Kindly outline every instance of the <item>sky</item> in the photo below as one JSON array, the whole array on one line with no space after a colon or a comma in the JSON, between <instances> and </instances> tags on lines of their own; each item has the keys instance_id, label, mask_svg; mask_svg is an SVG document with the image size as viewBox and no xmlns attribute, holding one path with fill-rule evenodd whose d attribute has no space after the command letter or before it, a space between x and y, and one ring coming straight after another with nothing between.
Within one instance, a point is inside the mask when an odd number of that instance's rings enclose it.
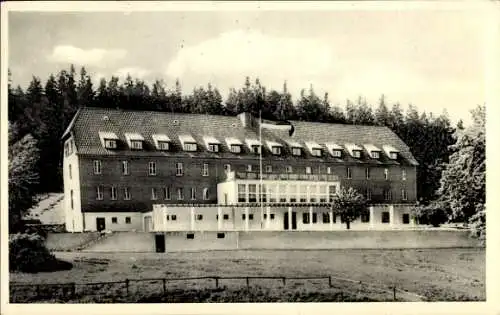
<instances>
[{"instance_id":1,"label":"sky","mask_svg":"<svg viewBox=\"0 0 500 315\"><path fill-rule=\"evenodd\" d=\"M246 76L258 77L265 87L281 90L285 79L294 99L298 97L302 88L308 89L311 84L315 92L321 95L327 91L333 105L344 106L346 99L356 100L361 95L374 105L383 93L389 103L400 102L405 110L410 102L420 110L440 115L445 109L453 122L463 119L467 123L470 119L469 110L486 101L485 82L489 39L484 15L468 10L406 10L398 9L372 10L360 8L353 10L235 10L139 12L9 12L8 28L8 63L14 85L26 86L33 75L46 79L50 73L56 73L74 63L77 68L84 66L96 79L116 75L122 78L129 74L151 83L154 79L163 79L170 89L178 77L185 92L191 91L196 86L206 86L209 82L225 95L231 87L240 88Z\"/></svg>"}]
</instances>

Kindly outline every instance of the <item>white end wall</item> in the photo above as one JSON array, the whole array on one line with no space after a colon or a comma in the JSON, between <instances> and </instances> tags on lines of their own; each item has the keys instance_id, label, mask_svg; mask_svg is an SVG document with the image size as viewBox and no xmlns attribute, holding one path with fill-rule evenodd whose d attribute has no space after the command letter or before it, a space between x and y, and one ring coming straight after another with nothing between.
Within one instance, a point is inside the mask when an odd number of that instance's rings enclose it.
<instances>
[{"instance_id":1,"label":"white end wall","mask_svg":"<svg viewBox=\"0 0 500 315\"><path fill-rule=\"evenodd\" d=\"M80 176L79 171L79 159L74 149L72 154L63 158L63 173L64 195L64 203L63 201L65 220L65 226L67 231L72 232L81 232L84 230L83 221L83 216L81 210ZM71 191L73 191L73 207L71 207ZM71 177L70 174L70 164L71 166ZM67 140L70 141L71 138Z\"/></svg>"}]
</instances>

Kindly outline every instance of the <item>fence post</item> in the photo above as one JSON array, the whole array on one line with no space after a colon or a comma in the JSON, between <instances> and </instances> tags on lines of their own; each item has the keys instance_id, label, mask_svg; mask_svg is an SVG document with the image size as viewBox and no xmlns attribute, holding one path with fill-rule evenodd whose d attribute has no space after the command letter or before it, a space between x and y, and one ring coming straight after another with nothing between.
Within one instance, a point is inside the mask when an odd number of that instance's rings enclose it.
<instances>
[{"instance_id":1,"label":"fence post","mask_svg":"<svg viewBox=\"0 0 500 315\"><path fill-rule=\"evenodd\" d=\"M162 280L163 294L164 295L166 295L166 280L164 277Z\"/></svg>"},{"instance_id":2,"label":"fence post","mask_svg":"<svg viewBox=\"0 0 500 315\"><path fill-rule=\"evenodd\" d=\"M129 279L125 279L126 290L126 294L128 297L129 293Z\"/></svg>"},{"instance_id":3,"label":"fence post","mask_svg":"<svg viewBox=\"0 0 500 315\"><path fill-rule=\"evenodd\" d=\"M329 286L331 289L332 285L332 280L331 276L328 277L329 281Z\"/></svg>"},{"instance_id":4,"label":"fence post","mask_svg":"<svg viewBox=\"0 0 500 315\"><path fill-rule=\"evenodd\" d=\"M395 302L396 300L396 286L394 286L393 289L393 296Z\"/></svg>"},{"instance_id":5,"label":"fence post","mask_svg":"<svg viewBox=\"0 0 500 315\"><path fill-rule=\"evenodd\" d=\"M249 290L249 277L246 277L246 280L247 290Z\"/></svg>"},{"instance_id":6,"label":"fence post","mask_svg":"<svg viewBox=\"0 0 500 315\"><path fill-rule=\"evenodd\" d=\"M283 285L286 285L286 277L283 277L282 279Z\"/></svg>"},{"instance_id":7,"label":"fence post","mask_svg":"<svg viewBox=\"0 0 500 315\"><path fill-rule=\"evenodd\" d=\"M214 277L215 281L216 288L219 288L219 278L218 277Z\"/></svg>"}]
</instances>

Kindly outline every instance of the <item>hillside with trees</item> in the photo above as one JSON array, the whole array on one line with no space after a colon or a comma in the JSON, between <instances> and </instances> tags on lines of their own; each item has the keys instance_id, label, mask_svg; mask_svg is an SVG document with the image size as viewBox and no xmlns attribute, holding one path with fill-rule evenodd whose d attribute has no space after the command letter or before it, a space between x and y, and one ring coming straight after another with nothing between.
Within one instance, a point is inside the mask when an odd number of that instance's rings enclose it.
<instances>
[{"instance_id":1,"label":"hillside with trees","mask_svg":"<svg viewBox=\"0 0 500 315\"><path fill-rule=\"evenodd\" d=\"M40 156L34 168L39 175L39 182L36 186L36 192L62 191L62 154L60 138L78 108L83 106L221 115L233 115L246 110L256 115L261 111L263 118L281 120L298 120L331 123L380 125L389 127L408 145L419 163L417 175L417 194L421 205L427 205L438 199L444 202L452 219L465 220L475 215L480 209L476 202L471 206L463 200L471 197L484 205L484 193L479 187L470 193L464 194L456 189L465 185L483 186L476 181L484 181L484 152L484 131L480 132L477 126L464 130L462 124L453 127L446 112L438 116L420 111L410 103L405 111L400 103L389 104L383 94L377 104L370 104L361 96L355 100L346 100L344 104L332 104L328 93L319 96L312 86L302 89L296 100L290 93L285 82L280 90L267 89L258 78L243 78L242 87L231 89L224 100L218 88L209 84L197 87L191 91L183 91L179 79L168 86L161 80L157 80L150 86L142 80L128 76L122 81L114 76L108 79L101 79L95 88L92 78L83 67L78 71L72 66L43 80L34 76L25 91L19 86L14 87L10 82L8 87L9 123L16 128L9 136L13 144L30 134ZM463 178L456 172L461 163L473 163L468 169L473 178ZM477 139L477 146L471 147L471 139ZM462 183L459 179L473 182ZM474 113L476 119L480 114Z\"/></svg>"}]
</instances>

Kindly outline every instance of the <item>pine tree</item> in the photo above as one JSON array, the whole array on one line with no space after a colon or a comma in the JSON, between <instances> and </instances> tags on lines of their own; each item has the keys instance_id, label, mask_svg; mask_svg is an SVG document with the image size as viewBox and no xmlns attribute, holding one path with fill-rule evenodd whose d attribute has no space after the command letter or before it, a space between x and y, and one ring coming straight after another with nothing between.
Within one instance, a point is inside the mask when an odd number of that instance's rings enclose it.
<instances>
[{"instance_id":1,"label":"pine tree","mask_svg":"<svg viewBox=\"0 0 500 315\"><path fill-rule=\"evenodd\" d=\"M379 101L379 106L376 111L375 114L375 122L377 125L384 126L390 126L389 110L388 110L385 99L385 95L382 95Z\"/></svg>"},{"instance_id":2,"label":"pine tree","mask_svg":"<svg viewBox=\"0 0 500 315\"><path fill-rule=\"evenodd\" d=\"M83 66L80 71L80 77L77 88L77 99L78 107L89 106L93 105L94 103L95 92L93 91L93 87L92 82L90 77L87 73L85 68Z\"/></svg>"}]
</instances>

